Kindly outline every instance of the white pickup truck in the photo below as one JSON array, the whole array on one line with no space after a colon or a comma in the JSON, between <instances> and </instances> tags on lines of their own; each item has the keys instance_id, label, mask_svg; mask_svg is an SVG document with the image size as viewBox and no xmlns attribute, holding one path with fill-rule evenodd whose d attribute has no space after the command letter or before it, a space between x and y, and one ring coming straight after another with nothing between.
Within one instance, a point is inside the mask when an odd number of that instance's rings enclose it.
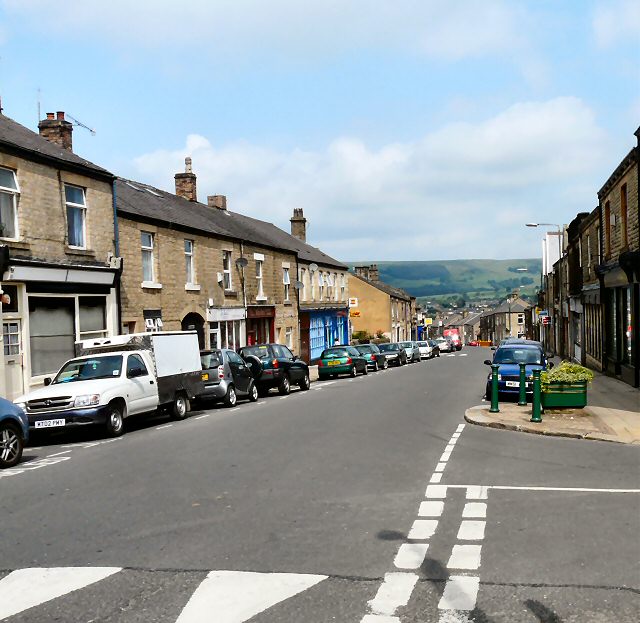
<instances>
[{"instance_id":1,"label":"white pickup truck","mask_svg":"<svg viewBox=\"0 0 640 623\"><path fill-rule=\"evenodd\" d=\"M53 379L45 379L45 386L14 400L27 413L30 431L57 430L95 424L103 425L110 436L120 436L124 430L124 418L167 408L174 419L183 419L190 409L190 402L204 390L197 334L193 332L161 332L125 335L84 341L76 344L77 357L65 363Z\"/></svg>"}]
</instances>

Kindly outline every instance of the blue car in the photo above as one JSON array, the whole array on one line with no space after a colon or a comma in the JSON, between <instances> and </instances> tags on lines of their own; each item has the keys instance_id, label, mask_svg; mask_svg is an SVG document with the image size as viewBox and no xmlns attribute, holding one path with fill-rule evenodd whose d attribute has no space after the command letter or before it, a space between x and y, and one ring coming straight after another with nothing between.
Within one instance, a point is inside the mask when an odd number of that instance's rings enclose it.
<instances>
[{"instance_id":1,"label":"blue car","mask_svg":"<svg viewBox=\"0 0 640 623\"><path fill-rule=\"evenodd\" d=\"M28 439L28 434L29 428L27 416L21 408L4 398L0 398L0 469L11 467L17 464L21 460L24 445Z\"/></svg>"},{"instance_id":2,"label":"blue car","mask_svg":"<svg viewBox=\"0 0 640 623\"><path fill-rule=\"evenodd\" d=\"M533 391L532 381L534 369L543 370L553 367L553 363L549 363L542 347L536 342L516 342L506 343L498 347L494 354L493 361L485 360L486 365L499 364L498 377L498 396L518 396L520 384L520 363L526 363L526 392L531 395ZM491 400L491 374L489 374L486 385L485 396L487 400Z\"/></svg>"}]
</instances>

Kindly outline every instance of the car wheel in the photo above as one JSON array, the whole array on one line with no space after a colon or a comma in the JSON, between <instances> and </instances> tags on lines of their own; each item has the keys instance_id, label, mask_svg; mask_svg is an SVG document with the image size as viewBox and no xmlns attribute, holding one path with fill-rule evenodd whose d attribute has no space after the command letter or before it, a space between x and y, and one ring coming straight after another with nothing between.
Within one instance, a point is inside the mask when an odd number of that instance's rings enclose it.
<instances>
[{"instance_id":1,"label":"car wheel","mask_svg":"<svg viewBox=\"0 0 640 623\"><path fill-rule=\"evenodd\" d=\"M302 390L309 390L311 382L310 383L310 378L308 372L305 372L305 374L302 380L300 381L299 386Z\"/></svg>"},{"instance_id":2,"label":"car wheel","mask_svg":"<svg viewBox=\"0 0 640 623\"><path fill-rule=\"evenodd\" d=\"M379 370L379 365L377 361L375 361L373 365L373 371L376 372Z\"/></svg>"},{"instance_id":3,"label":"car wheel","mask_svg":"<svg viewBox=\"0 0 640 623\"><path fill-rule=\"evenodd\" d=\"M10 422L5 422L0 425L0 469L8 468L17 464L20 460L23 452L24 444L23 440L16 426Z\"/></svg>"},{"instance_id":4,"label":"car wheel","mask_svg":"<svg viewBox=\"0 0 640 623\"><path fill-rule=\"evenodd\" d=\"M357 372L355 364L353 364L349 373L350 377L354 378L357 376Z\"/></svg>"},{"instance_id":5,"label":"car wheel","mask_svg":"<svg viewBox=\"0 0 640 623\"><path fill-rule=\"evenodd\" d=\"M105 427L107 435L111 437L117 437L123 434L124 430L124 421L122 408L115 404L110 404L106 418Z\"/></svg>"},{"instance_id":6,"label":"car wheel","mask_svg":"<svg viewBox=\"0 0 640 623\"><path fill-rule=\"evenodd\" d=\"M387 358L385 358L382 363L382 369L385 370L388 368L388 363L386 359Z\"/></svg>"},{"instance_id":7,"label":"car wheel","mask_svg":"<svg viewBox=\"0 0 640 623\"><path fill-rule=\"evenodd\" d=\"M279 394L284 395L288 395L290 392L290 382L289 378L287 374L284 374L282 378L278 387L278 390Z\"/></svg>"},{"instance_id":8,"label":"car wheel","mask_svg":"<svg viewBox=\"0 0 640 623\"><path fill-rule=\"evenodd\" d=\"M175 396L175 398L171 408L171 418L175 420L182 420L186 417L190 407L188 399L184 393L180 393Z\"/></svg>"},{"instance_id":9,"label":"car wheel","mask_svg":"<svg viewBox=\"0 0 640 623\"><path fill-rule=\"evenodd\" d=\"M363 370L363 375L368 375L368 367L366 363L365 364Z\"/></svg>"},{"instance_id":10,"label":"car wheel","mask_svg":"<svg viewBox=\"0 0 640 623\"><path fill-rule=\"evenodd\" d=\"M251 402L256 402L258 399L259 395L258 390L255 384L252 384L249 392L248 397Z\"/></svg>"},{"instance_id":11,"label":"car wheel","mask_svg":"<svg viewBox=\"0 0 640 623\"><path fill-rule=\"evenodd\" d=\"M226 407L234 407L237 402L237 396L234 387L231 385L228 386L227 392L224 398L224 403Z\"/></svg>"}]
</instances>

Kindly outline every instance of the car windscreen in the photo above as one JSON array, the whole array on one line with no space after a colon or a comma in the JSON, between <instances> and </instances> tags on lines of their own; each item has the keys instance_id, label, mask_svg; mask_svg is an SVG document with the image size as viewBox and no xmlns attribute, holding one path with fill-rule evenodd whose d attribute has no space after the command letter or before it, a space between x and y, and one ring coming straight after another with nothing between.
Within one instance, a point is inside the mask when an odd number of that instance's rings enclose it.
<instances>
[{"instance_id":1,"label":"car windscreen","mask_svg":"<svg viewBox=\"0 0 640 623\"><path fill-rule=\"evenodd\" d=\"M498 348L495 353L494 360L493 362L497 364L517 364L521 363L539 365L542 363L542 353L539 349L533 348Z\"/></svg>"},{"instance_id":2,"label":"car windscreen","mask_svg":"<svg viewBox=\"0 0 640 623\"><path fill-rule=\"evenodd\" d=\"M70 361L59 371L52 383L53 384L67 383L71 382L104 378L111 378L120 376L123 359L121 355L111 355Z\"/></svg>"},{"instance_id":3,"label":"car windscreen","mask_svg":"<svg viewBox=\"0 0 640 623\"><path fill-rule=\"evenodd\" d=\"M429 346L427 342L421 341L419 342L417 342L418 347L427 347Z\"/></svg>"},{"instance_id":4,"label":"car windscreen","mask_svg":"<svg viewBox=\"0 0 640 623\"><path fill-rule=\"evenodd\" d=\"M347 357L349 356L345 348L333 348L332 349L328 349L323 352L322 358L332 358Z\"/></svg>"},{"instance_id":5,"label":"car windscreen","mask_svg":"<svg viewBox=\"0 0 640 623\"><path fill-rule=\"evenodd\" d=\"M266 344L261 346L251 346L242 348L241 352L243 357L251 356L255 356L259 358L269 357L270 355L269 348Z\"/></svg>"},{"instance_id":6,"label":"car windscreen","mask_svg":"<svg viewBox=\"0 0 640 623\"><path fill-rule=\"evenodd\" d=\"M373 351L372 347L369 345L359 345L355 347L358 352L362 354L366 354L374 352Z\"/></svg>"},{"instance_id":7,"label":"car windscreen","mask_svg":"<svg viewBox=\"0 0 640 623\"><path fill-rule=\"evenodd\" d=\"M213 368L222 365L222 353L218 352L211 352L213 353L201 354L200 356L202 368L203 370Z\"/></svg>"},{"instance_id":8,"label":"car windscreen","mask_svg":"<svg viewBox=\"0 0 640 623\"><path fill-rule=\"evenodd\" d=\"M393 343L383 343L378 346L379 350L383 352L387 351L391 351L398 350L398 345Z\"/></svg>"},{"instance_id":9,"label":"car windscreen","mask_svg":"<svg viewBox=\"0 0 640 623\"><path fill-rule=\"evenodd\" d=\"M403 342L399 344L404 348L413 348L413 346L412 342Z\"/></svg>"}]
</instances>

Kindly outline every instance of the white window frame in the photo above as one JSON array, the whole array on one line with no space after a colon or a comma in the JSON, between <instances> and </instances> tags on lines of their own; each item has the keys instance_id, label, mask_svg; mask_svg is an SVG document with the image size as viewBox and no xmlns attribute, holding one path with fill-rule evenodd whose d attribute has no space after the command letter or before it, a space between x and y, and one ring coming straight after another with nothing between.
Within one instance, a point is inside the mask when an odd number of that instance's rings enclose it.
<instances>
[{"instance_id":1,"label":"white window frame","mask_svg":"<svg viewBox=\"0 0 640 623\"><path fill-rule=\"evenodd\" d=\"M16 173L13 169L9 169L5 167L1 167L3 171L8 171L13 177L15 188L0 186L0 193L8 195L11 197L13 216L13 220L14 236L8 236L0 235L0 238L8 240L19 240L18 217L18 210L17 205L20 192Z\"/></svg>"},{"instance_id":2,"label":"white window frame","mask_svg":"<svg viewBox=\"0 0 640 623\"><path fill-rule=\"evenodd\" d=\"M65 195L65 199L67 227L67 240L69 248L82 249L87 249L87 244L86 217L87 216L86 197L86 192L84 188L71 184L64 183ZM79 211L82 218L82 245L72 244L69 237L69 209ZM73 188L81 191L84 203L80 204L67 200L66 195L66 188Z\"/></svg>"},{"instance_id":3,"label":"white window frame","mask_svg":"<svg viewBox=\"0 0 640 623\"><path fill-rule=\"evenodd\" d=\"M300 296L302 301L306 301L306 269L301 267L300 272L299 279L302 284L302 287L300 291Z\"/></svg>"},{"instance_id":4,"label":"white window frame","mask_svg":"<svg viewBox=\"0 0 640 623\"><path fill-rule=\"evenodd\" d=\"M290 299L290 279L289 268L283 267L283 274L284 296L284 301L289 303Z\"/></svg>"},{"instance_id":5,"label":"white window frame","mask_svg":"<svg viewBox=\"0 0 640 623\"><path fill-rule=\"evenodd\" d=\"M333 286L334 300L337 301L339 300L338 281L338 273L334 271L333 276Z\"/></svg>"},{"instance_id":6,"label":"white window frame","mask_svg":"<svg viewBox=\"0 0 640 623\"><path fill-rule=\"evenodd\" d=\"M318 280L319 296L318 300L321 301L323 300L324 288L324 276L322 271L318 271Z\"/></svg>"},{"instance_id":7,"label":"white window frame","mask_svg":"<svg viewBox=\"0 0 640 623\"><path fill-rule=\"evenodd\" d=\"M232 251L227 250L223 250L223 286L225 291L230 291L233 289L232 284Z\"/></svg>"},{"instance_id":8,"label":"white window frame","mask_svg":"<svg viewBox=\"0 0 640 623\"><path fill-rule=\"evenodd\" d=\"M3 332L4 354L5 357L18 356L22 354L21 319L6 319L3 323ZM12 326L15 326L15 330L12 330ZM15 341L11 340L16 337Z\"/></svg>"},{"instance_id":9,"label":"white window frame","mask_svg":"<svg viewBox=\"0 0 640 623\"><path fill-rule=\"evenodd\" d=\"M341 296L340 300L342 301L346 300L345 299L346 281L345 274L341 272Z\"/></svg>"},{"instance_id":10,"label":"white window frame","mask_svg":"<svg viewBox=\"0 0 640 623\"><path fill-rule=\"evenodd\" d=\"M264 259L256 259L256 274L257 290L257 294L256 298L257 300L261 299L265 299L263 285L263 267Z\"/></svg>"},{"instance_id":11,"label":"white window frame","mask_svg":"<svg viewBox=\"0 0 640 623\"><path fill-rule=\"evenodd\" d=\"M525 323L525 314L523 313L518 313L517 320L517 324L520 325L524 325Z\"/></svg>"},{"instance_id":12,"label":"white window frame","mask_svg":"<svg viewBox=\"0 0 640 623\"><path fill-rule=\"evenodd\" d=\"M155 260L154 256L155 242L155 236L153 232L143 231L141 229L141 241L142 263L142 281L143 285L148 284L155 284L156 280L155 271ZM144 261L145 255L150 257L150 264L151 280L145 280L145 268ZM143 242L143 236L148 234L150 241L150 245L145 245Z\"/></svg>"},{"instance_id":13,"label":"white window frame","mask_svg":"<svg viewBox=\"0 0 640 623\"><path fill-rule=\"evenodd\" d=\"M314 275L310 270L309 274L310 288L311 300L315 302L316 288L316 284L314 280Z\"/></svg>"},{"instance_id":14,"label":"white window frame","mask_svg":"<svg viewBox=\"0 0 640 623\"><path fill-rule=\"evenodd\" d=\"M195 241L191 239L184 239L185 266L186 270L186 285L191 286L196 285L195 264Z\"/></svg>"},{"instance_id":15,"label":"white window frame","mask_svg":"<svg viewBox=\"0 0 640 623\"><path fill-rule=\"evenodd\" d=\"M293 348L293 327L289 326L285 328L285 344L291 351Z\"/></svg>"}]
</instances>

